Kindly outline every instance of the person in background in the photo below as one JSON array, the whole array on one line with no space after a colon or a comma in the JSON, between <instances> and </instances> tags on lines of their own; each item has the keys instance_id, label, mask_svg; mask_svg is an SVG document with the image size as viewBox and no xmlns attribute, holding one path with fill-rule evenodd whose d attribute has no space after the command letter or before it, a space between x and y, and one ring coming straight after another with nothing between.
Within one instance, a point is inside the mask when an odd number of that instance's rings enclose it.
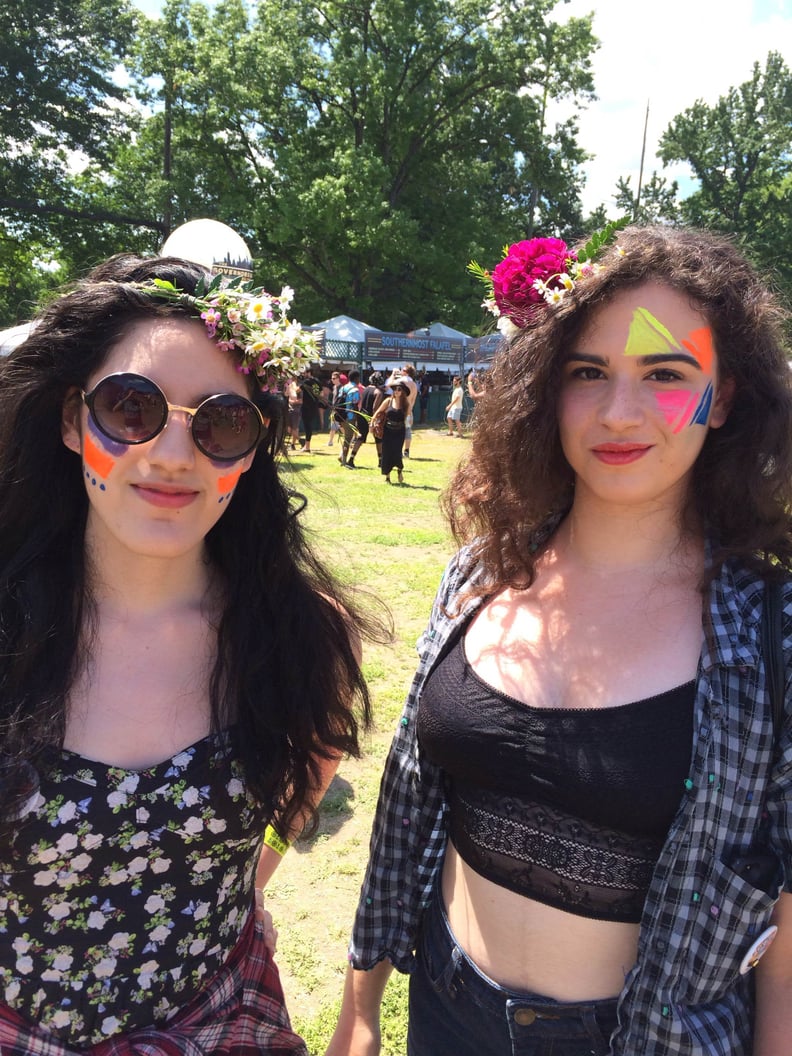
<instances>
[{"instance_id":1,"label":"person in background","mask_svg":"<svg viewBox=\"0 0 792 1056\"><path fill-rule=\"evenodd\" d=\"M431 393L431 387L425 370L420 370L417 380L419 389L420 411L420 424L425 424L427 420L429 402L429 398Z\"/></svg>"},{"instance_id":2,"label":"person in background","mask_svg":"<svg viewBox=\"0 0 792 1056\"><path fill-rule=\"evenodd\" d=\"M362 442L358 426L360 419L358 413L361 395L359 370L351 370L347 382L339 391L339 414L343 415L341 425L343 438L342 443L342 450L338 460L341 464L351 469L355 468L354 458Z\"/></svg>"},{"instance_id":3,"label":"person in background","mask_svg":"<svg viewBox=\"0 0 792 1056\"><path fill-rule=\"evenodd\" d=\"M406 364L401 368L397 368L386 381L386 386L393 388L399 383L406 387L408 395L408 406L405 421L404 450L402 455L409 459L412 435L413 411L418 394L418 387L415 378L415 368L410 364Z\"/></svg>"},{"instance_id":4,"label":"person in background","mask_svg":"<svg viewBox=\"0 0 792 1056\"><path fill-rule=\"evenodd\" d=\"M464 391L459 376L453 379L451 400L446 408L446 413L448 432L449 436L457 435L459 438L463 438L462 420L462 413L464 397Z\"/></svg>"},{"instance_id":5,"label":"person in background","mask_svg":"<svg viewBox=\"0 0 792 1056\"><path fill-rule=\"evenodd\" d=\"M366 443L373 416L385 396L383 375L377 371L373 371L369 377L369 382L362 393L360 409L362 413L359 417L358 427L360 432L360 444ZM381 439L374 436L379 465L381 463Z\"/></svg>"},{"instance_id":6,"label":"person in background","mask_svg":"<svg viewBox=\"0 0 792 1056\"><path fill-rule=\"evenodd\" d=\"M475 369L471 369L467 376L467 393L474 402L480 399L484 393L484 387Z\"/></svg>"},{"instance_id":7,"label":"person in background","mask_svg":"<svg viewBox=\"0 0 792 1056\"><path fill-rule=\"evenodd\" d=\"M359 633L363 624L303 537L295 503L280 481L275 456L282 435L281 398L268 393L296 355L309 355L313 347L287 314L290 297L236 289L200 296L212 276L187 260L115 256L46 307L31 334L1 365L0 406L0 1048L5 1056L65 1056L76 1053L236 1056L307 1052L291 1028L256 900L293 836L311 819L343 753L358 751L358 727L369 720L368 694L360 669ZM251 319L249 305L262 296L275 307L272 318ZM253 345L280 349L262 368Z\"/></svg>"},{"instance_id":8,"label":"person in background","mask_svg":"<svg viewBox=\"0 0 792 1056\"><path fill-rule=\"evenodd\" d=\"M332 412L331 407L333 387L331 383L330 379L322 379L322 386L321 395L325 405L321 410L322 426L323 429L329 431L332 418Z\"/></svg>"},{"instance_id":9,"label":"person in background","mask_svg":"<svg viewBox=\"0 0 792 1056\"><path fill-rule=\"evenodd\" d=\"M320 414L327 405L323 395L323 388L315 373L315 368L313 364L308 364L299 383L302 394L302 416L304 431L304 443L299 453L311 453L311 443L314 433L318 431L320 422Z\"/></svg>"},{"instance_id":10,"label":"person in background","mask_svg":"<svg viewBox=\"0 0 792 1056\"><path fill-rule=\"evenodd\" d=\"M490 275L494 305L511 325L513 337L494 362L468 456L462 460L445 495L445 511L461 548L447 568L419 652L419 667L386 766L353 935L343 1008L327 1056L379 1053L378 1009L391 966L410 973L408 1056L592 1056L788 1056L792 1034L792 497L792 384L783 340L785 313L731 241L691 229L658 227L624 229L593 266L555 238L517 242ZM780 626L774 630L762 612L771 583L779 584ZM772 654L778 653L783 720L774 729Z\"/></svg>"},{"instance_id":11,"label":"person in background","mask_svg":"<svg viewBox=\"0 0 792 1056\"><path fill-rule=\"evenodd\" d=\"M332 446L336 435L341 431L341 422L343 419L343 413L339 408L339 394L343 385L347 384L348 380L347 376L337 371L333 371L331 375L330 420L328 446Z\"/></svg>"},{"instance_id":12,"label":"person in background","mask_svg":"<svg viewBox=\"0 0 792 1056\"><path fill-rule=\"evenodd\" d=\"M284 442L284 448L290 446L292 451L297 451L299 444L300 422L302 417L303 399L302 387L296 378L289 378L284 385L284 394L288 402L287 423L287 432Z\"/></svg>"},{"instance_id":13,"label":"person in background","mask_svg":"<svg viewBox=\"0 0 792 1056\"><path fill-rule=\"evenodd\" d=\"M405 421L409 406L409 390L407 384L397 381L390 396L385 397L375 413L372 423L384 418L384 425L382 441L381 470L387 484L391 484L390 475L394 468L397 470L397 478L400 485L404 483L402 453L403 449Z\"/></svg>"}]
</instances>

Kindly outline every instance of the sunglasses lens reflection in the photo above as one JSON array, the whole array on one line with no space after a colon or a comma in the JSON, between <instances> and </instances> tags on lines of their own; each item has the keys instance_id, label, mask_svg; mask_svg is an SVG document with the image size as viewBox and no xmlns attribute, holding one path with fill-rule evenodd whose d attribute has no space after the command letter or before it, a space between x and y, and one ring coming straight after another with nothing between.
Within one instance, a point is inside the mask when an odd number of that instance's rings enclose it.
<instances>
[{"instance_id":1,"label":"sunglasses lens reflection","mask_svg":"<svg viewBox=\"0 0 792 1056\"><path fill-rule=\"evenodd\" d=\"M164 427L170 410L164 395L152 381L135 374L119 374L103 379L85 399L97 427L105 436L122 444L137 444L153 439ZM231 461L241 459L255 447L261 436L261 418L255 406L243 397L235 394L221 394L205 400L196 411L191 422L193 440L202 453L215 460Z\"/></svg>"},{"instance_id":2,"label":"sunglasses lens reflection","mask_svg":"<svg viewBox=\"0 0 792 1056\"><path fill-rule=\"evenodd\" d=\"M226 460L241 458L255 447L259 439L261 430L260 418L254 406L243 398L232 394L214 396L203 403L193 419L193 436L196 444L202 452L212 458Z\"/></svg>"},{"instance_id":3,"label":"sunglasses lens reflection","mask_svg":"<svg viewBox=\"0 0 792 1056\"><path fill-rule=\"evenodd\" d=\"M139 443L152 438L163 428L167 415L167 405L161 392L153 383L137 375L121 374L104 379L94 390L91 396L89 406L99 429L110 438L122 443Z\"/></svg>"}]
</instances>

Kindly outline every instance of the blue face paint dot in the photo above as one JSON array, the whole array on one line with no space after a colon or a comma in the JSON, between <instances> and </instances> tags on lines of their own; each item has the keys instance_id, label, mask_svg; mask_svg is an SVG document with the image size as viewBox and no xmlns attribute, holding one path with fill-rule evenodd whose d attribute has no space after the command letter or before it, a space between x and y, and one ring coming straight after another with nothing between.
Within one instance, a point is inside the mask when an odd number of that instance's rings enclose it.
<instances>
[{"instance_id":1,"label":"blue face paint dot","mask_svg":"<svg viewBox=\"0 0 792 1056\"><path fill-rule=\"evenodd\" d=\"M91 478L91 482L95 487L96 483L97 483L95 478Z\"/></svg>"},{"instance_id":2,"label":"blue face paint dot","mask_svg":"<svg viewBox=\"0 0 792 1056\"><path fill-rule=\"evenodd\" d=\"M100 490L105 491L106 491L106 487L103 483L101 484L100 485Z\"/></svg>"}]
</instances>

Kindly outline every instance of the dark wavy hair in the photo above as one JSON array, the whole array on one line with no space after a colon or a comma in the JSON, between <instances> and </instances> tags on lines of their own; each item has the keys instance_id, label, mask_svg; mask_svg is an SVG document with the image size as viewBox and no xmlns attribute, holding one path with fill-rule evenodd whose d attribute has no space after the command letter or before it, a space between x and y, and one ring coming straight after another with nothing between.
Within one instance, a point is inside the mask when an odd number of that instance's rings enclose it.
<instances>
[{"instance_id":1,"label":"dark wavy hair","mask_svg":"<svg viewBox=\"0 0 792 1056\"><path fill-rule=\"evenodd\" d=\"M64 742L68 695L89 654L94 627L90 577L83 544L88 505L80 464L61 440L62 405L71 386L82 387L132 325L142 319L168 316L197 317L189 307L160 301L133 285L155 278L168 279L189 295L205 271L178 258L143 259L121 254L100 266L85 280L45 309L30 335L0 368L0 799L0 815L9 823L30 789L31 777ZM359 728L370 723L370 698L350 641L356 633L380 635L382 621L364 620L308 545L297 516L305 502L282 485L274 456L280 444L283 423L274 417L280 404L254 390L250 395L272 422L248 472L242 475L231 503L206 538L207 554L225 584L226 600L217 633L217 651L209 686L213 730L230 726L252 792L284 834L306 809L322 756L358 752Z\"/></svg>"},{"instance_id":2,"label":"dark wavy hair","mask_svg":"<svg viewBox=\"0 0 792 1056\"><path fill-rule=\"evenodd\" d=\"M730 556L737 556L762 573L792 566L792 385L783 343L785 313L769 287L728 239L698 230L654 227L628 227L600 258L601 270L581 280L561 304L538 311L532 322L495 359L489 383L476 407L476 426L470 451L457 470L442 501L457 542L471 544L485 571L481 582L489 589L532 581L538 541L570 510L573 494L574 476L561 448L557 416L565 350L572 346L593 314L622 290L656 280L688 296L692 306L703 313L712 328L721 376L733 379L735 392L726 423L709 433L694 467L682 527L691 530L703 526L716 544L712 573Z\"/></svg>"}]
</instances>

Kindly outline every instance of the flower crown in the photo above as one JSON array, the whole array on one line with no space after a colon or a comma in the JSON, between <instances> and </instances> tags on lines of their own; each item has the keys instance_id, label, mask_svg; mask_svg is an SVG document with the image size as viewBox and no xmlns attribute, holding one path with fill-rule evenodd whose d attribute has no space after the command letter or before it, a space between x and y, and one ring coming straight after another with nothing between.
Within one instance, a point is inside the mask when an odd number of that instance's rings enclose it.
<instances>
[{"instance_id":1,"label":"flower crown","mask_svg":"<svg viewBox=\"0 0 792 1056\"><path fill-rule=\"evenodd\" d=\"M541 306L559 304L574 287L577 281L597 272L602 266L596 263L597 256L630 221L628 216L611 223L592 237L580 251L575 252L569 249L563 240L556 238L536 238L518 242L504 248L503 258L491 273L472 260L466 269L485 284L488 293L481 305L498 318L498 329L507 337L512 337L532 320Z\"/></svg>"},{"instance_id":2,"label":"flower crown","mask_svg":"<svg viewBox=\"0 0 792 1056\"><path fill-rule=\"evenodd\" d=\"M208 284L203 276L199 281L194 294L186 294L169 281L155 278L136 287L156 297L178 304L195 312L203 320L208 337L216 342L219 349L235 354L240 360L237 370L245 374L254 373L263 391L271 387L273 382L301 374L318 354L317 338L314 333L304 330L299 322L289 319L288 313L295 291L285 285L278 298L240 278L215 275Z\"/></svg>"}]
</instances>

